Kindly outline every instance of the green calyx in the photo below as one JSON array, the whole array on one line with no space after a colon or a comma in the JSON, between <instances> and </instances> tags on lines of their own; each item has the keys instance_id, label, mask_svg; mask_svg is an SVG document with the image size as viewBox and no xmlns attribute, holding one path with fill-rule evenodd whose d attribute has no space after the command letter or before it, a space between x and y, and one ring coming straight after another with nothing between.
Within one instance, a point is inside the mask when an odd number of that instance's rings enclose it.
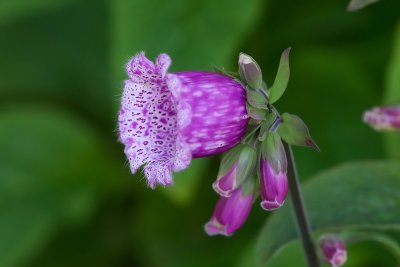
<instances>
[{"instance_id":1,"label":"green calyx","mask_svg":"<svg viewBox=\"0 0 400 267\"><path fill-rule=\"evenodd\" d=\"M278 128L278 132L284 141L291 145L294 145L310 147L317 151L321 151L319 148L311 137L308 128L304 122L298 116L287 113L282 114L282 122Z\"/></svg>"},{"instance_id":2,"label":"green calyx","mask_svg":"<svg viewBox=\"0 0 400 267\"><path fill-rule=\"evenodd\" d=\"M276 173L282 172L286 172L287 168L287 162L286 155L280 135L276 132L269 132L264 140L261 145L261 154L263 159L268 161L272 168Z\"/></svg>"},{"instance_id":3,"label":"green calyx","mask_svg":"<svg viewBox=\"0 0 400 267\"><path fill-rule=\"evenodd\" d=\"M216 72L231 77L241 84L245 90L247 102L246 105L247 112L250 119L248 125L247 131L239 144L224 155L221 164L218 176L226 174L232 167L236 167L236 183L241 184L244 195L255 194L254 188L259 184L256 179L260 177L259 164L262 160L267 160L275 172L286 172L287 166L286 154L282 142L283 141L291 145L307 146L319 151L318 147L310 136L308 129L302 120L297 116L284 113L282 116L273 105L277 101L281 98L287 87L290 75L289 60L290 48L283 51L275 79L272 87L267 88L267 84L263 81L261 68L255 60L247 54L241 53L239 56L239 72L235 73L229 72L223 69L216 69Z\"/></svg>"},{"instance_id":4,"label":"green calyx","mask_svg":"<svg viewBox=\"0 0 400 267\"><path fill-rule=\"evenodd\" d=\"M236 167L236 183L240 184L248 177L252 174L256 165L257 157L257 153L255 149L247 144L239 144L232 149L225 153L222 159L218 174L218 178L222 176L229 172L232 168Z\"/></svg>"}]
</instances>

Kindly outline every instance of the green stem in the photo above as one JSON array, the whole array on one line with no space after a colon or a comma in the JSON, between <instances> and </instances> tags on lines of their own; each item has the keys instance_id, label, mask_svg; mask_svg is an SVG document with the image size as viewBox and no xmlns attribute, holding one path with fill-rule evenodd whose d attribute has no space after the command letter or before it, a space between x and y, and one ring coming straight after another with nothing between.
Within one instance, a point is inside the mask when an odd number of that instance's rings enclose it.
<instances>
[{"instance_id":1,"label":"green stem","mask_svg":"<svg viewBox=\"0 0 400 267\"><path fill-rule=\"evenodd\" d=\"M295 218L296 219L298 232L300 236L309 267L319 267L320 265L311 233L311 229L310 224L305 211L303 199L299 182L299 180L291 147L284 141L284 145L288 161L288 176L289 190L293 206Z\"/></svg>"}]
</instances>

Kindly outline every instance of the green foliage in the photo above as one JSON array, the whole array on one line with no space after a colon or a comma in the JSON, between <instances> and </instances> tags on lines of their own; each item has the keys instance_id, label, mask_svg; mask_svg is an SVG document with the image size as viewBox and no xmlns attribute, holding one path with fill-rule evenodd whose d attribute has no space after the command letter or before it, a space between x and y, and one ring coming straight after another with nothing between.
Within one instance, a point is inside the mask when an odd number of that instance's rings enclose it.
<instances>
[{"instance_id":1,"label":"green foliage","mask_svg":"<svg viewBox=\"0 0 400 267\"><path fill-rule=\"evenodd\" d=\"M385 103L391 105L400 105L400 21L397 25L392 53L389 66L387 72L386 80ZM400 146L400 134L397 132L392 132L390 133L385 133L386 149L390 156L396 158L400 158L400 149L398 149Z\"/></svg>"},{"instance_id":2,"label":"green foliage","mask_svg":"<svg viewBox=\"0 0 400 267\"><path fill-rule=\"evenodd\" d=\"M114 191L121 182L110 178L119 173L117 161L108 153L101 141L101 137L92 129L78 119L63 111L57 109L45 108L27 107L3 109L0 115L0 174L0 190L1 194L0 211L0 249L1 253L0 265L6 267L17 266L28 261L39 248L47 243L52 236L67 225L81 223L89 218L93 213L99 200L105 193L109 194Z\"/></svg>"},{"instance_id":3,"label":"green foliage","mask_svg":"<svg viewBox=\"0 0 400 267\"><path fill-rule=\"evenodd\" d=\"M168 1L144 0L71 0L4 0L0 5L0 267L124 266L161 267L211 267L235 265L244 250L254 253L251 243L268 215L256 203L247 223L231 238L209 237L204 234L203 225L210 217L218 197L210 186L217 176L219 158L196 159L189 169L174 175L175 187L148 189L142 173L131 175L116 133L116 111L126 75L124 65L131 56L143 49L151 59L161 52L168 52L173 60L172 71L209 70L214 64L236 72L239 51L253 56L261 66L265 81L273 81L280 53L288 46L292 46L290 88L277 104L280 110L300 115L307 123L323 153L300 149L295 151L299 172L303 178L347 160L380 158L385 157L381 134L373 131L359 120L363 111L379 103L382 96L382 79L388 59L392 61L386 87L394 89L398 71L397 56L389 56L394 29L400 7L400 1L384 1L361 12L348 14L340 1L305 0L300 7L291 1L233 0ZM349 267L379 266L378 256L386 257L385 251L374 246L355 246L350 252ZM285 266L297 266L298 258L282 249ZM254 110L254 116L265 117L265 111ZM362 194L363 187L353 194L356 199ZM399 240L397 231L386 234ZM393 103L392 93L388 93L386 101ZM370 251L374 251L379 255L372 260ZM379 174L375 180L384 182ZM378 198L379 190L373 194Z\"/></svg>"},{"instance_id":4,"label":"green foliage","mask_svg":"<svg viewBox=\"0 0 400 267\"><path fill-rule=\"evenodd\" d=\"M278 69L273 85L270 89L269 103L273 104L275 102L283 95L287 87L289 81L290 73L289 62L289 58L290 48L288 48L282 53Z\"/></svg>"},{"instance_id":5,"label":"green foliage","mask_svg":"<svg viewBox=\"0 0 400 267\"><path fill-rule=\"evenodd\" d=\"M383 161L377 162L369 162L346 164L321 173L310 179L303 189L306 205L312 226L314 231L318 232L348 229L369 229L373 230L386 229L394 229L399 230L400 213L397 212L400 201L400 165L398 161L387 162ZM257 261L260 265L264 265L284 246L297 238L296 230L292 218L290 203L280 210L267 222L260 235L257 248Z\"/></svg>"}]
</instances>

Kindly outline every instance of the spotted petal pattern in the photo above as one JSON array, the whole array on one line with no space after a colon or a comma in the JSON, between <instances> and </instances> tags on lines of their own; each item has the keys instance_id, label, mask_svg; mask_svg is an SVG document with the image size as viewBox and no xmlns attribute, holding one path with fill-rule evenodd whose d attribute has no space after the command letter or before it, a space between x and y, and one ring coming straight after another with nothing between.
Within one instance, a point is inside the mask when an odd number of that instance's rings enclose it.
<instances>
[{"instance_id":1,"label":"spotted petal pattern","mask_svg":"<svg viewBox=\"0 0 400 267\"><path fill-rule=\"evenodd\" d=\"M129 78L125 83L119 114L119 141L125 145L125 153L128 159L133 174L142 166L149 185L153 189L157 184L166 185L172 185L172 171L180 171L188 167L193 157L201 157L223 152L230 148L239 142L244 133L248 119L245 106L246 100L244 90L239 83L230 78L220 74L205 72L186 72L171 74L167 73L171 60L168 55L162 54L156 59L155 64L146 58L143 51L131 59L125 67Z\"/></svg>"}]
</instances>

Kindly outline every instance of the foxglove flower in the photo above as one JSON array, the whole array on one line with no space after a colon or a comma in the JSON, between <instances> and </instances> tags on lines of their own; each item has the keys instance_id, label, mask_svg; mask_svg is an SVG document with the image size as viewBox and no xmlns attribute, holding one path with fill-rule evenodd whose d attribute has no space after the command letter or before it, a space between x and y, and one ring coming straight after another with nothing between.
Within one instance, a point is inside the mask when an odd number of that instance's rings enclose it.
<instances>
[{"instance_id":1,"label":"foxglove flower","mask_svg":"<svg viewBox=\"0 0 400 267\"><path fill-rule=\"evenodd\" d=\"M363 116L363 120L375 129L378 130L400 130L400 106L389 106L385 107L376 107L371 110L365 112Z\"/></svg>"},{"instance_id":2,"label":"foxglove flower","mask_svg":"<svg viewBox=\"0 0 400 267\"><path fill-rule=\"evenodd\" d=\"M282 206L288 193L287 163L286 155L280 136L275 132L267 134L268 135L262 144L262 155L260 164L261 200L261 207L266 210L274 210Z\"/></svg>"},{"instance_id":3,"label":"foxglove flower","mask_svg":"<svg viewBox=\"0 0 400 267\"><path fill-rule=\"evenodd\" d=\"M215 191L219 194L224 197L230 197L233 191L237 189L243 182L253 171L256 164L257 155L256 151L252 146L242 144L237 146L231 150L223 157L217 180L213 183L213 187Z\"/></svg>"},{"instance_id":4,"label":"foxglove flower","mask_svg":"<svg viewBox=\"0 0 400 267\"><path fill-rule=\"evenodd\" d=\"M232 193L230 197L221 197L218 201L211 219L205 226L205 230L208 235L215 235L219 234L227 236L231 235L244 224L251 210L253 203L254 199L253 188L245 188L249 186L245 182L246 186L242 186L237 189ZM249 182L253 182L250 179Z\"/></svg>"},{"instance_id":5,"label":"foxglove flower","mask_svg":"<svg viewBox=\"0 0 400 267\"><path fill-rule=\"evenodd\" d=\"M142 52L130 60L126 66L126 70L129 77L125 82L119 115L119 141L125 145L125 153L129 161L131 172L135 173L142 164L150 188L154 188L157 184L166 185L172 184L172 171L180 171L188 167L192 158L208 156L224 152L238 143L245 132L248 119L246 108L245 90L240 83L230 77L215 73L200 71L167 73L171 60L167 54L161 54L154 63L148 60Z\"/></svg>"},{"instance_id":6,"label":"foxglove flower","mask_svg":"<svg viewBox=\"0 0 400 267\"><path fill-rule=\"evenodd\" d=\"M346 262L347 258L347 253L345 245L342 240L340 240L337 236L333 235L327 235L320 238L320 248L323 255L323 259L329 264L333 267L338 267L342 265Z\"/></svg>"}]
</instances>

